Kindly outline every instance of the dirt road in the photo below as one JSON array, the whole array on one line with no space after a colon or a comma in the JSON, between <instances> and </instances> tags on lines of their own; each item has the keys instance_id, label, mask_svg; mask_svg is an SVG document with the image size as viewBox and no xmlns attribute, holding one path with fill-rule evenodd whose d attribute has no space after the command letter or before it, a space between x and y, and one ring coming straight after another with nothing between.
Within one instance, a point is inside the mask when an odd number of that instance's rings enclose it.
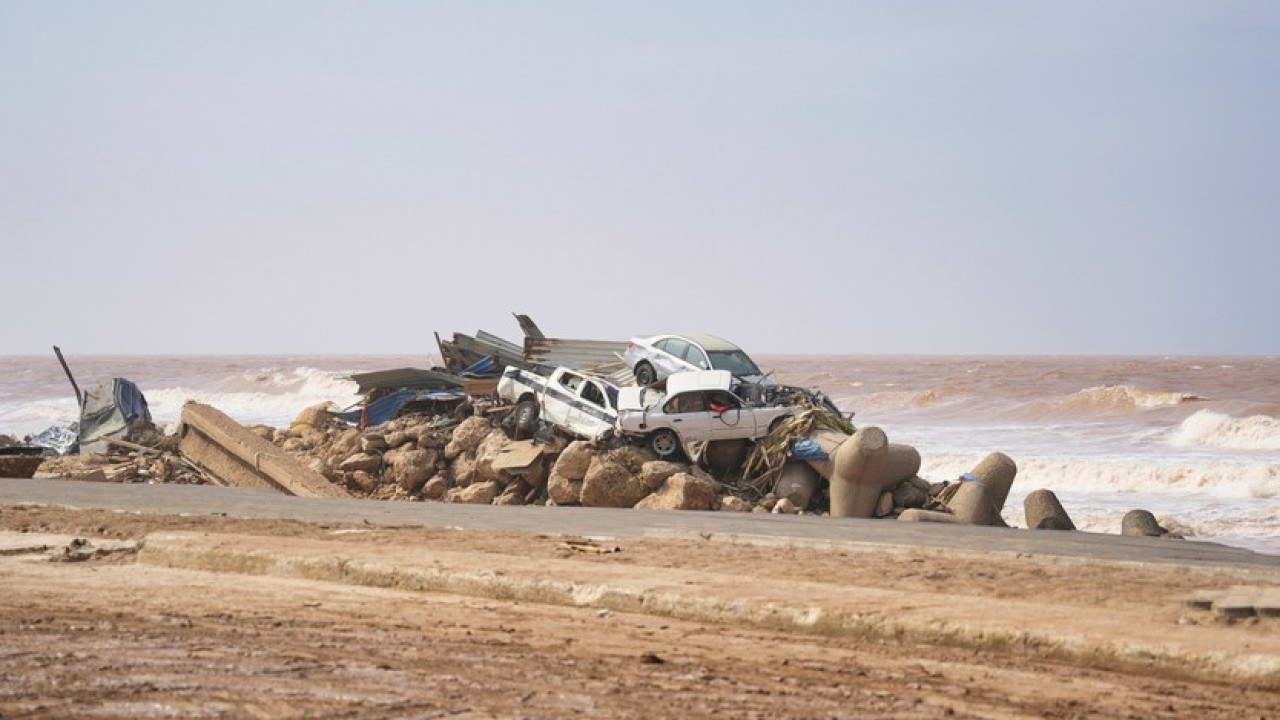
<instances>
[{"instance_id":1,"label":"dirt road","mask_svg":"<svg viewBox=\"0 0 1280 720\"><path fill-rule=\"evenodd\" d=\"M918 644L872 634L831 634L696 622L669 617L255 575L194 571L138 562L138 553L125 551L79 562L49 562L47 554L23 553L1 557L0 717L529 717L843 717L1280 718L1280 695L1248 682L1215 682L1161 666L1066 659L1033 647L979 648L944 643ZM1123 569L1112 566L966 559L919 554L803 551L652 540L628 541L619 548L566 545L563 538L515 533L396 528L0 506L0 530L67 534L101 544L107 539L143 539L162 530L231 533L329 553L400 550L498 558L530 568L593 567L650 578L673 572L739 577L746 590L757 576L796 584L810 580L914 597L922 604L984 598L998 615L1002 601L1029 608L1041 597L1046 613L1138 610L1156 630L1203 622L1229 642L1276 638L1276 621L1262 618L1226 627L1181 608L1179 598L1190 590L1238 584L1239 578L1198 573Z\"/></svg>"}]
</instances>

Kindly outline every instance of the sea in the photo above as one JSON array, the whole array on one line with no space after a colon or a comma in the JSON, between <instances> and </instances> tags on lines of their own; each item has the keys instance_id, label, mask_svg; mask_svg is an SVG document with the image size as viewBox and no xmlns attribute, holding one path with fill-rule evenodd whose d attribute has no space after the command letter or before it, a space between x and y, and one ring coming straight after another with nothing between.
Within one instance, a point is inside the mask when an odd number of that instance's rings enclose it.
<instances>
[{"instance_id":1,"label":"sea","mask_svg":"<svg viewBox=\"0 0 1280 720\"><path fill-rule=\"evenodd\" d=\"M853 416L854 424L880 426L893 442L913 445L922 454L921 476L932 481L955 480L991 452L1000 451L1015 459L1019 469L1004 512L1007 523L1025 527L1021 504L1026 494L1041 487L1054 491L1080 531L1118 534L1124 513L1136 509L1150 510L1165 526L1193 541L1211 541L1280 555L1280 357L942 356L757 356L756 361L780 382L820 389ZM187 400L211 404L242 423L284 426L304 408L324 401L345 409L359 401L351 373L406 367L430 368L439 361L431 356L342 355L286 356L114 356L68 357L69 366L82 389L119 376L135 381L145 395L156 423L172 428ZM0 433L20 438L74 422L77 412L72 386L52 352L49 356L0 356Z\"/></svg>"}]
</instances>

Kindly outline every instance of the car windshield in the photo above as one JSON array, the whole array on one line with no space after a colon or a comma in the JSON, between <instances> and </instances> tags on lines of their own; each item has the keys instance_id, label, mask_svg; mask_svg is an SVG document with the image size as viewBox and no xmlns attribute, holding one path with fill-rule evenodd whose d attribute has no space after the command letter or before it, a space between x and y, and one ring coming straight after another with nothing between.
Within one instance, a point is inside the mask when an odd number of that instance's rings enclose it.
<instances>
[{"instance_id":1,"label":"car windshield","mask_svg":"<svg viewBox=\"0 0 1280 720\"><path fill-rule=\"evenodd\" d=\"M762 375L761 371L747 355L741 350L731 351L708 351L710 365L715 369L729 371L732 375L741 376Z\"/></svg>"}]
</instances>

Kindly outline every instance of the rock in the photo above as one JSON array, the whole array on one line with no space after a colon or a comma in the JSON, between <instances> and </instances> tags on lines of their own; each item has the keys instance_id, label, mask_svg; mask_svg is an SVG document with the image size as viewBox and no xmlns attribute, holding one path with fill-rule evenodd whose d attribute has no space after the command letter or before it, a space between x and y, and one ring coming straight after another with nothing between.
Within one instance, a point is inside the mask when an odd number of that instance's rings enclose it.
<instances>
[{"instance_id":1,"label":"rock","mask_svg":"<svg viewBox=\"0 0 1280 720\"><path fill-rule=\"evenodd\" d=\"M686 472L689 468L684 464L660 460L654 460L643 464L638 475L640 480L648 489L653 490L660 488L667 479L679 473Z\"/></svg>"},{"instance_id":2,"label":"rock","mask_svg":"<svg viewBox=\"0 0 1280 720\"><path fill-rule=\"evenodd\" d=\"M752 504L741 498L730 495L721 498L720 505L720 510L727 512L751 512L753 508Z\"/></svg>"},{"instance_id":3,"label":"rock","mask_svg":"<svg viewBox=\"0 0 1280 720\"><path fill-rule=\"evenodd\" d=\"M574 441L567 446L560 455L552 469L553 475L557 474L566 479L579 481L585 478L594 455L594 446L585 441Z\"/></svg>"},{"instance_id":4,"label":"rock","mask_svg":"<svg viewBox=\"0 0 1280 720\"><path fill-rule=\"evenodd\" d=\"M306 448L305 444L301 439L294 437L290 437L281 444L281 449L287 452L294 453L298 453L303 452Z\"/></svg>"},{"instance_id":5,"label":"rock","mask_svg":"<svg viewBox=\"0 0 1280 720\"><path fill-rule=\"evenodd\" d=\"M547 479L547 491L548 499L556 505L577 505L581 503L581 495L583 484L583 480L573 480L566 477L553 470Z\"/></svg>"},{"instance_id":6,"label":"rock","mask_svg":"<svg viewBox=\"0 0 1280 720\"><path fill-rule=\"evenodd\" d=\"M328 409L330 403L324 402L306 408L298 414L289 426L289 434L296 437L301 435L307 430L316 430L324 428L335 416Z\"/></svg>"},{"instance_id":7,"label":"rock","mask_svg":"<svg viewBox=\"0 0 1280 720\"><path fill-rule=\"evenodd\" d=\"M421 489L421 494L426 498L434 500L440 500L444 498L449 488L448 479L441 475L435 475L424 484Z\"/></svg>"},{"instance_id":8,"label":"rock","mask_svg":"<svg viewBox=\"0 0 1280 720\"><path fill-rule=\"evenodd\" d=\"M490 433L492 426L486 417L474 416L463 421L454 428L451 438L446 446L444 455L446 459L452 460L465 453L473 451L479 446Z\"/></svg>"},{"instance_id":9,"label":"rock","mask_svg":"<svg viewBox=\"0 0 1280 720\"><path fill-rule=\"evenodd\" d=\"M381 453L386 451L390 447L386 441L385 437L382 433L373 431L366 431L362 436L360 442L360 447L363 452L370 453Z\"/></svg>"},{"instance_id":10,"label":"rock","mask_svg":"<svg viewBox=\"0 0 1280 720\"><path fill-rule=\"evenodd\" d=\"M719 484L681 472L670 476L656 492L644 498L633 506L639 509L694 510L711 510L717 507L717 494L719 490Z\"/></svg>"},{"instance_id":11,"label":"rock","mask_svg":"<svg viewBox=\"0 0 1280 720\"><path fill-rule=\"evenodd\" d=\"M340 458L344 458L356 452L359 447L361 434L358 429L352 428L340 433L332 442L328 454L329 459L331 463Z\"/></svg>"},{"instance_id":12,"label":"rock","mask_svg":"<svg viewBox=\"0 0 1280 720\"><path fill-rule=\"evenodd\" d=\"M362 470L357 470L348 474L348 484L358 491L365 493L370 493L377 489L379 482L367 472Z\"/></svg>"},{"instance_id":13,"label":"rock","mask_svg":"<svg viewBox=\"0 0 1280 720\"><path fill-rule=\"evenodd\" d=\"M900 508L923 508L929 499L930 484L917 477L901 482L892 489L893 506Z\"/></svg>"},{"instance_id":14,"label":"rock","mask_svg":"<svg viewBox=\"0 0 1280 720\"><path fill-rule=\"evenodd\" d=\"M306 463L309 468L313 471L327 479L332 480L334 475L333 470L323 458L317 457L312 457Z\"/></svg>"},{"instance_id":15,"label":"rock","mask_svg":"<svg viewBox=\"0 0 1280 720\"><path fill-rule=\"evenodd\" d=\"M530 489L521 482L511 482L493 502L496 505L525 505L524 499L525 495Z\"/></svg>"},{"instance_id":16,"label":"rock","mask_svg":"<svg viewBox=\"0 0 1280 720\"><path fill-rule=\"evenodd\" d=\"M650 492L640 481L638 476L621 463L612 461L613 453L606 457L598 457L593 460L583 482L581 497L581 505L589 507L605 507L628 508L632 507Z\"/></svg>"},{"instance_id":17,"label":"rock","mask_svg":"<svg viewBox=\"0 0 1280 720\"><path fill-rule=\"evenodd\" d=\"M380 456L361 452L350 456L343 460L338 466L339 470L350 473L360 471L370 473L374 473L378 472L382 469L383 461Z\"/></svg>"},{"instance_id":18,"label":"rock","mask_svg":"<svg viewBox=\"0 0 1280 720\"><path fill-rule=\"evenodd\" d=\"M512 440L500 429L492 429L475 449L477 475L480 479L497 481L504 484L510 480L511 476L507 473L497 470L493 466L494 461L506 448L512 444Z\"/></svg>"},{"instance_id":19,"label":"rock","mask_svg":"<svg viewBox=\"0 0 1280 720\"><path fill-rule=\"evenodd\" d=\"M471 504L491 504L498 495L500 488L498 483L490 481L476 483L464 488L453 488L447 492L444 499L448 502Z\"/></svg>"},{"instance_id":20,"label":"rock","mask_svg":"<svg viewBox=\"0 0 1280 720\"><path fill-rule=\"evenodd\" d=\"M645 463L658 459L656 455L646 447L630 445L624 445L609 452L606 456L608 461L622 466L630 473L638 475Z\"/></svg>"},{"instance_id":21,"label":"rock","mask_svg":"<svg viewBox=\"0 0 1280 720\"><path fill-rule=\"evenodd\" d=\"M881 494L874 511L874 517L881 518L887 517L892 514L895 506L894 493L886 491Z\"/></svg>"},{"instance_id":22,"label":"rock","mask_svg":"<svg viewBox=\"0 0 1280 720\"><path fill-rule=\"evenodd\" d=\"M247 427L248 430L259 437L269 442L274 442L275 436L277 429L273 427L265 425L255 425Z\"/></svg>"},{"instance_id":23,"label":"rock","mask_svg":"<svg viewBox=\"0 0 1280 720\"><path fill-rule=\"evenodd\" d=\"M769 514L770 510L762 506L758 505L752 507L751 512L753 514Z\"/></svg>"},{"instance_id":24,"label":"rock","mask_svg":"<svg viewBox=\"0 0 1280 720\"><path fill-rule=\"evenodd\" d=\"M771 510L771 514L798 514L801 509L788 498L779 498L774 504Z\"/></svg>"},{"instance_id":25,"label":"rock","mask_svg":"<svg viewBox=\"0 0 1280 720\"><path fill-rule=\"evenodd\" d=\"M418 491L426 481L434 475L437 452L433 450L402 450L394 453L390 471L386 472L386 478L410 493Z\"/></svg>"},{"instance_id":26,"label":"rock","mask_svg":"<svg viewBox=\"0 0 1280 720\"><path fill-rule=\"evenodd\" d=\"M1139 509L1126 513L1122 520L1122 534L1128 536L1145 536L1156 537L1165 535L1169 532L1159 524L1151 512Z\"/></svg>"},{"instance_id":27,"label":"rock","mask_svg":"<svg viewBox=\"0 0 1280 720\"><path fill-rule=\"evenodd\" d=\"M1052 491L1045 489L1037 489L1027 495L1024 501L1024 506L1026 522L1029 529L1046 529L1072 531L1076 529L1072 521Z\"/></svg>"},{"instance_id":28,"label":"rock","mask_svg":"<svg viewBox=\"0 0 1280 720\"><path fill-rule=\"evenodd\" d=\"M476 470L476 461L470 456L465 455L457 458L453 461L452 466L453 484L458 487L465 487L475 482L478 476Z\"/></svg>"},{"instance_id":29,"label":"rock","mask_svg":"<svg viewBox=\"0 0 1280 720\"><path fill-rule=\"evenodd\" d=\"M386 434L386 443L391 448L398 448L411 442L416 442L416 436L402 430L393 432Z\"/></svg>"}]
</instances>

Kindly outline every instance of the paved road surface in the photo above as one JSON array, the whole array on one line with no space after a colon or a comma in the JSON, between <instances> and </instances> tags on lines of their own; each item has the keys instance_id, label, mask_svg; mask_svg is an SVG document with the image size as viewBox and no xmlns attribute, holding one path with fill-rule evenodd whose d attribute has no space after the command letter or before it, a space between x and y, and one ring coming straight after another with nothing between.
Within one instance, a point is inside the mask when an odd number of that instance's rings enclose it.
<instances>
[{"instance_id":1,"label":"paved road surface","mask_svg":"<svg viewBox=\"0 0 1280 720\"><path fill-rule=\"evenodd\" d=\"M835 519L827 517L533 506L500 506L337 499L298 498L264 490L207 486L94 483L58 480L0 479L0 506L24 503L170 514L216 514L249 519L290 519L308 522L333 522L514 531L593 537L703 538L727 542L871 549L892 546L933 547L976 552L997 552L1108 560L1122 562L1201 565L1280 572L1280 557L1212 543L1077 532L1042 531L872 520Z\"/></svg>"}]
</instances>

